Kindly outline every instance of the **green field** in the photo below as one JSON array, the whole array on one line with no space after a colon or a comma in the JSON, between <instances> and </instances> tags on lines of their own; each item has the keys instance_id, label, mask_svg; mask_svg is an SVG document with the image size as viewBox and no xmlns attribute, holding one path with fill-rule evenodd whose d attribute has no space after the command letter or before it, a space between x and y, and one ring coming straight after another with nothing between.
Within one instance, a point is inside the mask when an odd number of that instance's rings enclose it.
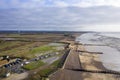
<instances>
[{"instance_id":1,"label":"green field","mask_svg":"<svg viewBox=\"0 0 120 80\"><path fill-rule=\"evenodd\" d=\"M36 57L35 56L31 54L31 51L37 48L38 47L45 45L46 43L41 43L41 42L29 42L29 45L28 42L25 43L25 42L23 46L21 45L21 46L16 46L16 47L9 49L8 50L6 49L5 51L3 51L0 53L0 56L7 55L11 56L11 57L24 57L24 58L33 58L33 57ZM17 45L18 43L15 42L14 45ZM7 44L7 43L5 43L6 45L11 45L11 44ZM27 44L26 44L27 43ZM35 53L34 54L35 54Z\"/></svg>"},{"instance_id":2,"label":"green field","mask_svg":"<svg viewBox=\"0 0 120 80\"><path fill-rule=\"evenodd\" d=\"M38 61L32 62L22 67L27 70L32 70L40 67L46 64L40 60Z\"/></svg>"},{"instance_id":3,"label":"green field","mask_svg":"<svg viewBox=\"0 0 120 80\"><path fill-rule=\"evenodd\" d=\"M38 61L32 62L28 64L23 66L23 68L27 70L31 70L36 69L46 64L40 60ZM50 67L52 68L47 68L40 71L41 76L42 75L46 75L53 71L53 69L57 68L57 67L59 64L60 60L57 60L51 64Z\"/></svg>"},{"instance_id":4,"label":"green field","mask_svg":"<svg viewBox=\"0 0 120 80\"><path fill-rule=\"evenodd\" d=\"M56 70L59 65L60 60L61 59L57 60L54 62L48 67L44 69L39 71L38 74L40 74L42 76L47 76Z\"/></svg>"},{"instance_id":5,"label":"green field","mask_svg":"<svg viewBox=\"0 0 120 80\"><path fill-rule=\"evenodd\" d=\"M54 33L52 34L53 33L49 34L40 33L42 34L38 33L40 34L4 34L4 37L19 38L19 39L22 38L49 38L47 37L51 38L49 37L56 37L54 38L59 37L63 37L63 34L55 34Z\"/></svg>"},{"instance_id":6,"label":"green field","mask_svg":"<svg viewBox=\"0 0 120 80\"><path fill-rule=\"evenodd\" d=\"M1 50L0 55L1 56L8 55L12 57L20 57L24 58L29 59L39 56L42 54L47 53L56 52L61 51L56 48L59 46L52 46L48 44L50 43L42 42L29 42L15 41L3 41L5 42L1 42L0 45L0 49L4 49L5 50Z\"/></svg>"},{"instance_id":7,"label":"green field","mask_svg":"<svg viewBox=\"0 0 120 80\"><path fill-rule=\"evenodd\" d=\"M30 51L31 54L39 53L43 53L49 51L56 51L56 49L52 46L51 46L45 45L47 46L42 46L35 48Z\"/></svg>"},{"instance_id":8,"label":"green field","mask_svg":"<svg viewBox=\"0 0 120 80\"><path fill-rule=\"evenodd\" d=\"M26 42L14 41L1 41L0 44L0 49L1 51L7 49L5 50L15 47L22 45L27 44L30 42Z\"/></svg>"},{"instance_id":9,"label":"green field","mask_svg":"<svg viewBox=\"0 0 120 80\"><path fill-rule=\"evenodd\" d=\"M60 60L64 52L65 47L67 43L67 41L64 45L64 39L67 40L65 35L64 34L56 33L41 33L39 34L0 34L1 35L0 40L0 57L3 56L10 56L11 62L12 60L13 59L20 58L24 61L25 59L26 61L29 60L34 59L42 55L44 56L44 59L43 60L33 61L28 64L24 65L22 68L26 70L30 70L28 72L29 74L27 78L30 78L24 80L40 80L42 78L46 78L46 76L50 75L50 74L58 69ZM50 59L54 59L54 58L51 57L59 57L59 60L53 61ZM47 62L43 62L44 60L45 58L46 60L44 61L48 61L48 64ZM49 63L50 61L51 60L53 63ZM63 43L62 41L63 39Z\"/></svg>"},{"instance_id":10,"label":"green field","mask_svg":"<svg viewBox=\"0 0 120 80\"><path fill-rule=\"evenodd\" d=\"M46 77L49 76L49 75L57 70L59 65L60 59L57 60L52 63L52 64L47 67L45 67L45 68L41 70L42 69L39 70L38 68L38 72L35 74L30 75L24 80L41 80L39 79L44 80L46 80ZM29 65L30 67L31 70L31 66L34 64ZM45 65L44 63L43 65Z\"/></svg>"}]
</instances>

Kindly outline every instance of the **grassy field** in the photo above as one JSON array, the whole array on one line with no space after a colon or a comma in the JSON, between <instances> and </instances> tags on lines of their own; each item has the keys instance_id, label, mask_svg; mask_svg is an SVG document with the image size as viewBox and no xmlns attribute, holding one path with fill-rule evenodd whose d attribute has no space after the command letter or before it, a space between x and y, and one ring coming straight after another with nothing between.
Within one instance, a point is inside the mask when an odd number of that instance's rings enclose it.
<instances>
[{"instance_id":1,"label":"grassy field","mask_svg":"<svg viewBox=\"0 0 120 80\"><path fill-rule=\"evenodd\" d=\"M42 38L47 37L51 37L55 36L56 37L63 36L63 34L58 34L50 33L46 34L48 33L41 33L37 34L3 34L5 38L6 37L41 37Z\"/></svg>"},{"instance_id":2,"label":"grassy field","mask_svg":"<svg viewBox=\"0 0 120 80\"><path fill-rule=\"evenodd\" d=\"M32 62L22 67L27 70L32 70L40 67L46 64L40 60L38 61Z\"/></svg>"},{"instance_id":3,"label":"grassy field","mask_svg":"<svg viewBox=\"0 0 120 80\"><path fill-rule=\"evenodd\" d=\"M2 51L0 54L0 56L7 55L11 56L12 57L18 57L31 58L36 57L32 55L31 54L31 49L35 50L34 49L38 47L36 46L40 47L38 46L42 46L46 44L47 43L39 42L32 42L23 46L17 46L14 48L12 48L9 50Z\"/></svg>"},{"instance_id":4,"label":"grassy field","mask_svg":"<svg viewBox=\"0 0 120 80\"><path fill-rule=\"evenodd\" d=\"M46 42L29 42L15 41L5 41L1 43L0 44L0 49L5 49L1 51L3 52L0 52L0 56L8 55L12 57L20 57L29 59L39 56L44 53L48 53L60 51L60 50L57 49L57 46L52 46L48 44L50 43Z\"/></svg>"},{"instance_id":5,"label":"grassy field","mask_svg":"<svg viewBox=\"0 0 120 80\"><path fill-rule=\"evenodd\" d=\"M3 37L8 38L13 38L18 41L12 41L0 40L0 49L1 53L0 51L0 56L8 55L12 57L20 57L30 59L40 55L42 53L49 52L53 52L57 51L57 49L55 49L55 45L54 47L52 47L45 44L48 44L54 41L57 41L64 37L63 34L54 34L52 33L48 34L43 33L39 34L20 34L22 35L18 34L0 34L2 39L2 37L5 38ZM39 42L35 42L31 40L40 40ZM29 40L29 42L23 41L20 40ZM47 40L48 42L44 42L45 39L45 41ZM47 46L44 46L45 45Z\"/></svg>"},{"instance_id":6,"label":"grassy field","mask_svg":"<svg viewBox=\"0 0 120 80\"><path fill-rule=\"evenodd\" d=\"M29 42L15 41L5 41L1 43L0 42L0 47L1 53L0 51L0 56L8 55L12 57L19 57L28 58L28 59L36 57L36 55L38 55L42 53L49 52L51 53L52 52L60 51L56 49L56 46L51 46L47 44L49 43L45 42Z\"/></svg>"},{"instance_id":7,"label":"grassy field","mask_svg":"<svg viewBox=\"0 0 120 80\"><path fill-rule=\"evenodd\" d=\"M40 46L36 48L35 48L29 52L32 54L39 53L43 53L49 51L56 51L56 50L53 46L49 46L45 45L46 46Z\"/></svg>"},{"instance_id":8,"label":"grassy field","mask_svg":"<svg viewBox=\"0 0 120 80\"><path fill-rule=\"evenodd\" d=\"M30 43L31 42L27 42L15 41L1 41L0 44L0 48L1 52L3 50L5 50L15 47L26 44Z\"/></svg>"},{"instance_id":9,"label":"grassy field","mask_svg":"<svg viewBox=\"0 0 120 80\"><path fill-rule=\"evenodd\" d=\"M59 66L60 59L58 60L57 60L51 64L52 67L56 67Z\"/></svg>"},{"instance_id":10,"label":"grassy field","mask_svg":"<svg viewBox=\"0 0 120 80\"><path fill-rule=\"evenodd\" d=\"M42 33L40 34L0 34L0 56L9 55L11 57L17 57L24 58L28 60L42 55L51 53L55 54L55 52L57 57L58 57L62 56L61 52L63 51L64 53L64 47L65 47L64 43L62 44L61 42L59 45L59 42L66 40L65 41L69 38L66 36L65 37L63 32L63 34L51 33ZM57 70L60 60L57 60L51 64L48 64L41 61L38 61L32 62L24 66L23 68L27 70L31 70L28 72L33 76L29 76L28 78L30 78L32 79L28 79L26 80L40 80L40 77L48 76L51 73ZM38 73L35 74L33 73L34 71ZM58 42L58 43L52 43L54 42ZM7 39L11 39L12 40L7 40ZM58 52L60 53L57 54L57 52ZM31 78L31 77L33 77L33 79Z\"/></svg>"},{"instance_id":11,"label":"grassy field","mask_svg":"<svg viewBox=\"0 0 120 80\"><path fill-rule=\"evenodd\" d=\"M59 65L60 60L61 59L57 60L54 62L48 67L39 71L38 74L40 74L42 76L47 76L56 70Z\"/></svg>"},{"instance_id":12,"label":"grassy field","mask_svg":"<svg viewBox=\"0 0 120 80\"><path fill-rule=\"evenodd\" d=\"M59 65L60 59L59 59L55 61L50 65L49 66L39 70L40 69L37 69L37 73L35 74L31 74L25 79L23 80L46 80L46 77L57 70ZM30 66L32 66L31 64Z\"/></svg>"},{"instance_id":13,"label":"grassy field","mask_svg":"<svg viewBox=\"0 0 120 80\"><path fill-rule=\"evenodd\" d=\"M25 69L30 70L36 69L46 64L40 60L39 61L33 62L30 63L22 67ZM41 71L40 72L41 75L46 75L53 71L53 69L57 68L57 67L59 64L60 60L57 60L51 64L48 68L44 69Z\"/></svg>"}]
</instances>

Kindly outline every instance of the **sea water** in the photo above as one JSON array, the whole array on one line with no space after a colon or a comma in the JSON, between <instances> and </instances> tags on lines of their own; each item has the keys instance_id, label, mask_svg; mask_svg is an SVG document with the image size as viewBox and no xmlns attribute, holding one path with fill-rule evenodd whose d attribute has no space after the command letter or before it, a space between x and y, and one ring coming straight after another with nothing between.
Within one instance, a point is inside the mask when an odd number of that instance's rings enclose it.
<instances>
[{"instance_id":1,"label":"sea water","mask_svg":"<svg viewBox=\"0 0 120 80\"><path fill-rule=\"evenodd\" d=\"M88 46L86 45L85 48L87 51L96 52L100 52L104 53L100 55L100 59L103 64L105 68L110 69L108 70L120 71L120 33L86 33L82 35L77 38L76 41L78 41L83 44L87 44L91 44L93 46L88 45ZM104 46L99 46L99 45L103 45Z\"/></svg>"}]
</instances>

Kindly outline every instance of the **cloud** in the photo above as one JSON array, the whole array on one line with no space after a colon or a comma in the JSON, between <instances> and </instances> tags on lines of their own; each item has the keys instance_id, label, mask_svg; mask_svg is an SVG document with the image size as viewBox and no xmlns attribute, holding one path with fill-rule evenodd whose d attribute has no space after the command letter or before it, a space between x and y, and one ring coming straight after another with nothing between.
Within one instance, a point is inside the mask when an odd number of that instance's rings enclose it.
<instances>
[{"instance_id":1,"label":"cloud","mask_svg":"<svg viewBox=\"0 0 120 80\"><path fill-rule=\"evenodd\" d=\"M3 8L11 8L9 7L18 8L33 8L37 7L37 8L41 7L50 6L63 7L70 6L85 7L101 6L109 6L120 7L119 3L120 5L120 0L0 0L0 7Z\"/></svg>"},{"instance_id":2,"label":"cloud","mask_svg":"<svg viewBox=\"0 0 120 80\"><path fill-rule=\"evenodd\" d=\"M111 6L120 7L119 3L120 5L120 0L82 0L76 4L73 5L78 6L85 7L98 6Z\"/></svg>"},{"instance_id":3,"label":"cloud","mask_svg":"<svg viewBox=\"0 0 120 80\"><path fill-rule=\"evenodd\" d=\"M5 8L17 8L15 9L0 10L0 30L13 29L39 30L80 30L94 30L92 31L99 30L107 30L112 31L110 30L116 31L120 31L120 7L120 0L71 0L73 1L67 0L1 0L0 3L0 7ZM25 8L23 9L17 9L19 8ZM52 7L47 7L50 6ZM26 9L29 8L31 9ZM54 6L56 7L53 7Z\"/></svg>"},{"instance_id":4,"label":"cloud","mask_svg":"<svg viewBox=\"0 0 120 80\"><path fill-rule=\"evenodd\" d=\"M3 8L33 8L43 6L45 6L44 0L1 0L0 3L0 7Z\"/></svg>"},{"instance_id":5,"label":"cloud","mask_svg":"<svg viewBox=\"0 0 120 80\"><path fill-rule=\"evenodd\" d=\"M68 31L70 30L74 31L81 30L79 31L88 30L97 31L102 30L106 30L110 31L111 30L116 31L120 31L120 13L120 9L119 8L111 7L94 7L88 8L70 7L41 7L43 8L29 9L19 9L1 10L0 17L0 30L6 30L10 29L19 30L64 30Z\"/></svg>"},{"instance_id":6,"label":"cloud","mask_svg":"<svg viewBox=\"0 0 120 80\"><path fill-rule=\"evenodd\" d=\"M53 5L55 6L66 7L70 5L64 1L57 1L57 0L53 2L54 4Z\"/></svg>"}]
</instances>

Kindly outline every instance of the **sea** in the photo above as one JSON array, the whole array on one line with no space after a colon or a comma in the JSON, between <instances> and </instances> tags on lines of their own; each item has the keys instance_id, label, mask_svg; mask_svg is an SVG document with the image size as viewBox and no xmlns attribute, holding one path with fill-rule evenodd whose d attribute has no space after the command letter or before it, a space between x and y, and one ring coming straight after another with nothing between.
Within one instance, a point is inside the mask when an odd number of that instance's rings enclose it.
<instances>
[{"instance_id":1,"label":"sea","mask_svg":"<svg viewBox=\"0 0 120 80\"><path fill-rule=\"evenodd\" d=\"M77 40L75 41L79 41L78 42L83 44L84 46L85 44L85 48L87 51L94 52L101 52L104 54L101 54L99 58L100 58L101 62L102 62L104 67L110 70L116 71L120 71L120 33L118 32L102 32L104 33L98 32L100 33L95 32L95 33L93 32L91 33L87 33L83 34L75 39Z\"/></svg>"}]
</instances>

